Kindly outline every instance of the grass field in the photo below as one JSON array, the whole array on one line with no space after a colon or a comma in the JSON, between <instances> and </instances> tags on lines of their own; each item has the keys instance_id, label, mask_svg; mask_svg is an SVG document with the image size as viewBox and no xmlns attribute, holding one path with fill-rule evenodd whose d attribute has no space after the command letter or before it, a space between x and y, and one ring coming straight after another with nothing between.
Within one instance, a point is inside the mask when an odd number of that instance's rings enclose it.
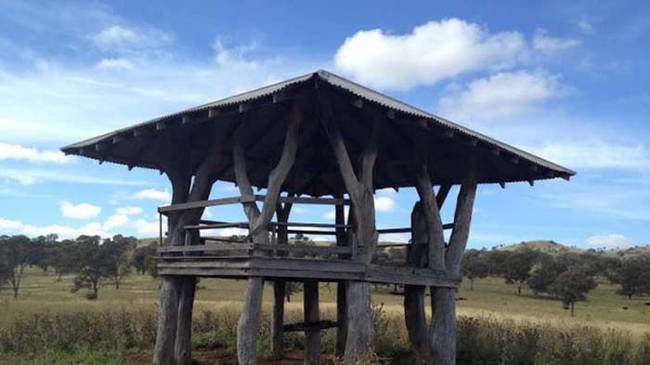
<instances>
[{"instance_id":1,"label":"grass field","mask_svg":"<svg viewBox=\"0 0 650 365\"><path fill-rule=\"evenodd\" d=\"M615 294L616 287L607 283L602 283L588 295L588 301L577 303L575 317L570 317L568 311L564 310L558 301L536 297L524 289L522 296L517 296L513 287L508 285L500 278L488 278L475 281L473 292L468 289L469 285L466 281L459 291L458 314L485 315L532 321L584 324L600 327L611 327L629 330L638 334L650 331L650 298L635 298L631 300ZM91 301L84 298L82 292L75 294L70 292L72 278L64 276L61 281L56 281L52 274L33 269L27 273L18 300L12 298L10 290L3 290L0 294L0 302L3 309L0 313L0 325L9 323L18 316L47 312L73 312L82 310L129 309L154 309L158 299L158 281L147 275L130 275L117 291L113 286L106 286L99 291L99 300ZM244 290L244 281L213 279L201 279L196 300L197 311L213 308L231 302L235 303L241 301ZM387 287L373 293L373 302L384 303L384 308L389 312L402 313L402 297L390 293ZM323 308L332 307L335 300L336 289L334 284L321 286L321 302ZM301 309L302 293L297 293L292 298L289 308ZM264 301L269 305L272 297L270 287L266 287Z\"/></svg>"},{"instance_id":2,"label":"grass field","mask_svg":"<svg viewBox=\"0 0 650 365\"><path fill-rule=\"evenodd\" d=\"M615 294L616 287L603 282L589 296L589 301L577 304L575 317L571 317L558 301L535 297L526 290L518 297L514 287L507 285L499 278L486 278L475 282L473 291L468 290L468 283L462 286L458 295L458 365L516 364L601 365L644 365L650 363L650 298L628 299ZM131 275L118 290L109 285L100 290L98 300L87 300L82 292L75 294L70 292L72 277L64 277L58 282L52 274L33 269L27 273L18 301L13 299L10 290L0 292L0 365L15 364L93 364L140 365L150 363L155 330L155 316L158 297L158 281L147 275ZM234 364L235 330L245 282L231 280L201 279L196 297L193 342L197 364ZM389 287L374 288L373 300L382 313L374 322L376 334L375 349L382 360L381 364L404 365L413 363L403 319L402 297L391 293ZM258 350L263 358L268 355L268 325L272 293L269 285L264 294L265 303ZM321 288L321 319L334 319L336 286L323 284ZM290 343L287 354L295 359L262 363L276 365L299 364L304 338L301 334L293 334L286 338ZM302 316L302 293L296 293L287 307L286 322L299 322ZM326 353L333 353L334 331L325 331L321 348Z\"/></svg>"}]
</instances>

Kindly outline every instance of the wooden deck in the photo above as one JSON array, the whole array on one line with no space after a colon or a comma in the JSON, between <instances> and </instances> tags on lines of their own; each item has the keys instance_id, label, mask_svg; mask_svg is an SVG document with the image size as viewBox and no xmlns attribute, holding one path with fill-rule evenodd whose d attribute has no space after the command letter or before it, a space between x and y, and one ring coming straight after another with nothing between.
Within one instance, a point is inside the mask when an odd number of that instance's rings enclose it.
<instances>
[{"instance_id":1,"label":"wooden deck","mask_svg":"<svg viewBox=\"0 0 650 365\"><path fill-rule=\"evenodd\" d=\"M201 256L157 256L157 262L159 275L191 275L205 277L234 278L245 278L255 276L259 276L272 279L279 278L300 280L309 279L315 279L322 281L355 280L377 283L418 285L442 287L458 287L459 279L447 277L444 273L433 270L383 264L365 264L356 261L339 259L277 257L271 257L248 255L211 256L203 255Z\"/></svg>"}]
</instances>

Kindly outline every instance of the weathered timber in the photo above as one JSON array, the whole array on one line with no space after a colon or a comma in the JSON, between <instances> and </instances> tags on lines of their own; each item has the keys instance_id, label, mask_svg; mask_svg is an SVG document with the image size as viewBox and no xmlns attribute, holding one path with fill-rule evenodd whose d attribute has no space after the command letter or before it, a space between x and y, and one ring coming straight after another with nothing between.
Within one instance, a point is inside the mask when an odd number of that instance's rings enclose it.
<instances>
[{"instance_id":1,"label":"weathered timber","mask_svg":"<svg viewBox=\"0 0 650 365\"><path fill-rule=\"evenodd\" d=\"M282 154L278 163L268 176L267 192L261 212L254 201L250 202L242 202L244 211L250 223L249 235L256 243L267 243L269 238L266 229L275 212L276 206L282 185L294 162L297 149L298 130L301 117L298 105L294 103L291 108ZM262 301L263 287L263 277L250 277L238 326L237 337L237 352L238 360L241 365L247 365L256 363L256 340ZM233 159L236 178L241 196L249 199L254 198L252 187L247 172L244 146L241 137L245 129L245 125L241 125L235 134L235 139L233 149Z\"/></svg>"},{"instance_id":2,"label":"weathered timber","mask_svg":"<svg viewBox=\"0 0 650 365\"><path fill-rule=\"evenodd\" d=\"M304 319L305 323L312 323L320 321L319 308L319 294L318 281L314 280L308 280L304 282L304 288L303 292L304 298ZM317 365L319 361L320 349L320 329L311 326L305 328L306 345L304 363L305 365Z\"/></svg>"},{"instance_id":3,"label":"weathered timber","mask_svg":"<svg viewBox=\"0 0 650 365\"><path fill-rule=\"evenodd\" d=\"M271 316L271 350L272 358L278 360L282 358L284 350L284 333L286 330L283 323L284 321L284 304L286 292L286 281L281 279L276 279L273 283L274 294L272 315Z\"/></svg>"},{"instance_id":4,"label":"weathered timber","mask_svg":"<svg viewBox=\"0 0 650 365\"><path fill-rule=\"evenodd\" d=\"M432 320L430 328L430 339L433 351L434 363L445 365L456 365L456 343L455 322L456 318L455 305L455 290L448 288L436 287L431 289ZM455 226L452 232L449 246L445 258L447 274L458 275L460 270L460 262L468 239L473 207L477 186L473 171L469 171L469 175L461 186L458 196L454 218Z\"/></svg>"},{"instance_id":5,"label":"weathered timber","mask_svg":"<svg viewBox=\"0 0 650 365\"><path fill-rule=\"evenodd\" d=\"M426 286L404 285L404 308L405 322L410 342L415 354L415 363L419 365L427 365L432 363L432 349L430 343L426 319L424 301ZM414 206L411 216L412 234L412 242L420 242L428 237L428 226L426 223L427 218L423 210L424 205L418 201ZM428 263L422 259L423 256L419 251L427 246L423 245L412 245L407 252L407 263L413 267L423 267L428 266Z\"/></svg>"}]
</instances>

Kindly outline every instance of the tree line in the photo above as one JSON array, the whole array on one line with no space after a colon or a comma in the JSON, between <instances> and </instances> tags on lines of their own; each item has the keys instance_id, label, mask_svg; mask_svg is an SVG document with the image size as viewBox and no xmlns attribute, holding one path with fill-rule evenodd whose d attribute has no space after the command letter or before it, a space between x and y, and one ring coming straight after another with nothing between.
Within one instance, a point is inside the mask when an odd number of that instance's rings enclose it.
<instances>
[{"instance_id":1,"label":"tree line","mask_svg":"<svg viewBox=\"0 0 650 365\"><path fill-rule=\"evenodd\" d=\"M608 280L619 287L616 293L629 297L645 295L650 294L650 253L641 253L625 256L609 254L595 251L577 252L568 252L551 254L523 246L513 250L494 249L490 250L468 250L465 254L461 268L462 276L470 281L470 290L473 290L474 279L490 276L501 277L508 283L516 286L518 295L521 295L522 288L526 286L537 296L546 296L558 299L573 314L575 303L586 299L588 293L597 287L598 279Z\"/></svg>"},{"instance_id":2,"label":"tree line","mask_svg":"<svg viewBox=\"0 0 650 365\"><path fill-rule=\"evenodd\" d=\"M74 275L71 290L73 294L85 288L87 299L97 299L100 288L106 285L114 285L118 290L122 281L135 269L136 273L157 275L153 258L156 250L155 244L139 247L137 238L118 235L104 239L98 236L82 235L75 239L60 240L56 235L41 236L31 239L24 235L4 236L0 237L0 290L7 287L12 290L14 298L18 298L25 272L28 267L37 267L45 271L52 271L59 282L64 275Z\"/></svg>"}]
</instances>

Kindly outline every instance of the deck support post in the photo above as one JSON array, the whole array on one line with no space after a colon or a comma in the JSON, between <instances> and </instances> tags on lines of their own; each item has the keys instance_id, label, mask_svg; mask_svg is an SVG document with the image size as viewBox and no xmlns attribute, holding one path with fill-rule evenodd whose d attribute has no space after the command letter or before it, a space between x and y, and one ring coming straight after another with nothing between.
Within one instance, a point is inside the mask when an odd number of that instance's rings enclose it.
<instances>
[{"instance_id":1,"label":"deck support post","mask_svg":"<svg viewBox=\"0 0 650 365\"><path fill-rule=\"evenodd\" d=\"M273 283L273 291L274 295L271 319L271 355L273 359L278 360L282 358L284 350L284 307L286 295L286 280L282 279L276 279ZM278 223L287 223L291 209L292 204L288 203L283 204L279 203L276 206L276 214ZM277 238L276 243L279 245L288 245L288 231L287 226L282 224L277 227Z\"/></svg>"},{"instance_id":2,"label":"deck support post","mask_svg":"<svg viewBox=\"0 0 650 365\"><path fill-rule=\"evenodd\" d=\"M341 176L348 194L352 202L350 214L354 216L355 227L351 234L358 245L360 253L354 258L364 263L370 263L376 247L378 238L375 222L374 191L373 184L374 167L377 156L377 148L380 131L384 116L377 114L368 137L368 142L359 156L360 168L356 174L338 126L334 118L334 113L324 94L319 94L319 101L320 111L319 116L321 124L327 135L338 165ZM355 364L366 359L372 354L373 330L369 285L364 281L349 281L346 285L347 325L347 333L345 351L343 359L345 364Z\"/></svg>"},{"instance_id":3,"label":"deck support post","mask_svg":"<svg viewBox=\"0 0 650 365\"><path fill-rule=\"evenodd\" d=\"M191 364L191 323L196 281L196 277L185 277L163 276L161 280L161 294L157 333L153 359L154 365L166 365L174 363L183 365ZM202 162L194 172L189 169L188 154L185 148L165 150L167 156L164 170L172 184L172 204L176 204L207 199L216 178L217 172L223 162L221 150L224 139L228 137L229 132L216 134ZM194 209L181 213L175 212L168 214L168 244L173 246L196 243L197 235L186 236L185 225L197 224L203 213L203 209ZM191 177L195 175L193 184Z\"/></svg>"},{"instance_id":4,"label":"deck support post","mask_svg":"<svg viewBox=\"0 0 650 365\"><path fill-rule=\"evenodd\" d=\"M347 330L346 285L345 281L342 280L337 282L337 296L336 300L337 320L338 325L337 329L335 351L335 355L340 358L344 356L346 340ZM345 206L341 204L335 205L335 224L337 225L336 232L336 246L347 246L346 234L346 230L343 226L345 223ZM343 194L338 194L334 198L343 199ZM348 258L346 257L338 257L341 258Z\"/></svg>"},{"instance_id":5,"label":"deck support post","mask_svg":"<svg viewBox=\"0 0 650 365\"><path fill-rule=\"evenodd\" d=\"M430 329L430 336L435 364L456 365L456 331L455 327L456 315L455 288L438 288L432 288L431 294L432 318ZM456 277L460 275L460 265L463 253L468 239L473 207L477 186L473 171L462 184L458 195L454 219L454 226L445 256L446 269L447 275Z\"/></svg>"},{"instance_id":6,"label":"deck support post","mask_svg":"<svg viewBox=\"0 0 650 365\"><path fill-rule=\"evenodd\" d=\"M320 321L319 308L319 288L317 280L308 280L304 282L304 288L303 292L304 298L304 323L309 324ZM319 329L308 326L305 332L306 341L306 345L304 361L304 365L316 365L319 363L320 347L320 341L321 335Z\"/></svg>"},{"instance_id":7,"label":"deck support post","mask_svg":"<svg viewBox=\"0 0 650 365\"><path fill-rule=\"evenodd\" d=\"M298 131L301 119L299 105L295 103L291 107L282 154L277 165L270 173L267 185L267 192L261 211L255 202L252 186L248 177L244 143L243 139L247 129L245 125L240 125L234 135L233 158L236 181L243 200L242 204L249 223L249 235L255 243L268 243L269 239L267 228L275 212L277 201L283 184L295 160L298 143ZM237 331L237 357L240 365L250 365L256 362L257 337L262 307L263 286L264 278L260 277L249 277L248 283Z\"/></svg>"},{"instance_id":8,"label":"deck support post","mask_svg":"<svg viewBox=\"0 0 650 365\"><path fill-rule=\"evenodd\" d=\"M432 350L429 337L425 312L425 295L426 287L413 285L404 285L404 308L405 322L408 334L409 340L415 354L415 364L420 365L427 365L432 364ZM407 254L407 264L413 267L418 267L422 268L427 266L427 255L422 254L427 251L424 243L427 241L428 233L425 215L423 211L423 203L417 202L414 206L411 216L412 244L408 247Z\"/></svg>"},{"instance_id":9,"label":"deck support post","mask_svg":"<svg viewBox=\"0 0 650 365\"><path fill-rule=\"evenodd\" d=\"M284 350L284 308L286 289L286 280L275 280L273 284L274 294L271 324L271 351L272 359L277 360L282 358Z\"/></svg>"},{"instance_id":10,"label":"deck support post","mask_svg":"<svg viewBox=\"0 0 650 365\"><path fill-rule=\"evenodd\" d=\"M174 355L175 339L178 314L179 282L180 278L173 276L162 276L161 281L160 298L157 333L153 361L154 365L169 365L174 363Z\"/></svg>"}]
</instances>

